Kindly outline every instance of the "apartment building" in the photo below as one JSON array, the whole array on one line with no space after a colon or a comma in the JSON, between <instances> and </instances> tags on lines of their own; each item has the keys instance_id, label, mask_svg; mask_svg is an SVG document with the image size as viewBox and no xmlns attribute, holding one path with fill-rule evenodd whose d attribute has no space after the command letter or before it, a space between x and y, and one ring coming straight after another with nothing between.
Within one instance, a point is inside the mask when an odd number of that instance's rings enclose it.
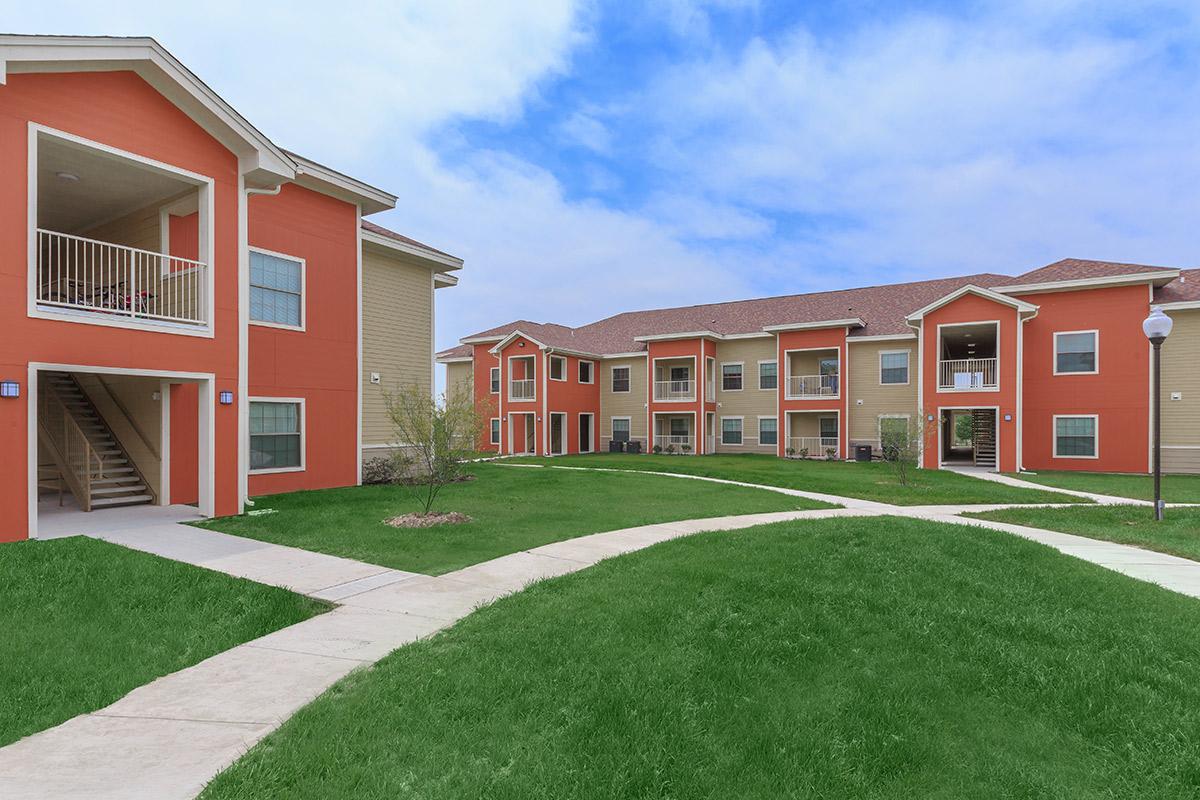
<instances>
[{"instance_id":1,"label":"apartment building","mask_svg":"<svg viewBox=\"0 0 1200 800\"><path fill-rule=\"evenodd\" d=\"M1068 258L1020 275L979 274L946 279L626 313L576 328L521 320L463 337L460 345L437 354L450 386L468 386L491 425L480 446L497 453L552 455L609 450L612 446L694 455L755 452L796 457L847 458L867 444L877 457L883 444L909 430L922 430L921 465L927 468L967 464L1007 471L1040 469L1139 472L1150 470L1151 349L1140 325L1155 304L1172 316L1176 328L1164 346L1162 391L1165 468L1169 471L1200 472L1200 271Z\"/></svg>"},{"instance_id":2,"label":"apartment building","mask_svg":"<svg viewBox=\"0 0 1200 800\"><path fill-rule=\"evenodd\" d=\"M461 260L363 219L395 206L396 196L278 147L152 39L140 38L0 36L0 447L6 455L0 487L0 541L36 536L40 514L121 506L195 504L202 515L238 514L249 495L356 484L364 457L387 450L392 438L383 408L383 392L407 384L433 389L433 325L436 288L453 285Z\"/></svg>"}]
</instances>

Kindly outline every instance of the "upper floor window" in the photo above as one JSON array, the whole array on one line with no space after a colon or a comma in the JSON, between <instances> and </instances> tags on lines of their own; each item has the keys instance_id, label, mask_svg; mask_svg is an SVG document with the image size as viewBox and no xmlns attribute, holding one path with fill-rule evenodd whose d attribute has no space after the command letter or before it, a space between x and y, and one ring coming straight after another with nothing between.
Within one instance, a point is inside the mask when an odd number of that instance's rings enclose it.
<instances>
[{"instance_id":1,"label":"upper floor window","mask_svg":"<svg viewBox=\"0 0 1200 800\"><path fill-rule=\"evenodd\" d=\"M567 362L566 358L559 356L550 356L549 363L549 379L557 381L567 381Z\"/></svg>"},{"instance_id":2,"label":"upper floor window","mask_svg":"<svg viewBox=\"0 0 1200 800\"><path fill-rule=\"evenodd\" d=\"M1080 331L1054 333L1055 355L1054 374L1094 374L1098 372L1098 331Z\"/></svg>"},{"instance_id":3,"label":"upper floor window","mask_svg":"<svg viewBox=\"0 0 1200 800\"><path fill-rule=\"evenodd\" d=\"M743 387L743 365L739 363L721 364L722 374L722 391L740 391Z\"/></svg>"},{"instance_id":4,"label":"upper floor window","mask_svg":"<svg viewBox=\"0 0 1200 800\"><path fill-rule=\"evenodd\" d=\"M902 351L885 351L880 353L880 383L886 385L903 385L909 383L909 350Z\"/></svg>"},{"instance_id":5,"label":"upper floor window","mask_svg":"<svg viewBox=\"0 0 1200 800\"><path fill-rule=\"evenodd\" d=\"M495 394L499 394L501 381L500 376L500 367L494 367L490 369L490 393Z\"/></svg>"},{"instance_id":6,"label":"upper floor window","mask_svg":"<svg viewBox=\"0 0 1200 800\"><path fill-rule=\"evenodd\" d=\"M256 250L250 250L250 320L261 324L300 329L304 328L303 300L305 263L302 259Z\"/></svg>"},{"instance_id":7,"label":"upper floor window","mask_svg":"<svg viewBox=\"0 0 1200 800\"><path fill-rule=\"evenodd\" d=\"M776 361L764 361L759 363L759 388L763 390L773 390L777 388L778 384L778 365Z\"/></svg>"},{"instance_id":8,"label":"upper floor window","mask_svg":"<svg viewBox=\"0 0 1200 800\"><path fill-rule=\"evenodd\" d=\"M578 381L582 384L589 384L593 383L593 376L594 366L593 362L589 361L579 360Z\"/></svg>"},{"instance_id":9,"label":"upper floor window","mask_svg":"<svg viewBox=\"0 0 1200 800\"><path fill-rule=\"evenodd\" d=\"M622 366L620 367L613 367L611 371L611 378L612 384L611 391L614 393L630 393L630 366Z\"/></svg>"}]
</instances>

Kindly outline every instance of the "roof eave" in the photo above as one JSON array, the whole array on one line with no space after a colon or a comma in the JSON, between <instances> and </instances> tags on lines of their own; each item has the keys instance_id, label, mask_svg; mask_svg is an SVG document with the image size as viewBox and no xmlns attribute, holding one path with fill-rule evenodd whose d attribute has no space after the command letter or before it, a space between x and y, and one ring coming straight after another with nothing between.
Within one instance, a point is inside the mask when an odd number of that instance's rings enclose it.
<instances>
[{"instance_id":1,"label":"roof eave","mask_svg":"<svg viewBox=\"0 0 1200 800\"><path fill-rule=\"evenodd\" d=\"M297 164L295 183L360 206L364 215L375 213L395 208L397 197L388 192L336 171L290 151L285 151Z\"/></svg>"},{"instance_id":2,"label":"roof eave","mask_svg":"<svg viewBox=\"0 0 1200 800\"><path fill-rule=\"evenodd\" d=\"M362 228L361 236L364 243L407 256L419 259L427 265L441 272L461 269L464 264L463 259L439 253L385 236Z\"/></svg>"},{"instance_id":3,"label":"roof eave","mask_svg":"<svg viewBox=\"0 0 1200 800\"><path fill-rule=\"evenodd\" d=\"M864 327L866 323L860 318L850 318L814 321L808 322L763 326L762 330L766 332L777 333L802 330L836 328Z\"/></svg>"},{"instance_id":4,"label":"roof eave","mask_svg":"<svg viewBox=\"0 0 1200 800\"><path fill-rule=\"evenodd\" d=\"M996 290L989 289L972 284L967 284L944 296L939 298L922 308L906 316L905 321L911 326L918 322L928 314L968 294L973 294L995 302L1013 307L1018 313L1033 314L1037 312L1038 306L1000 293Z\"/></svg>"},{"instance_id":5,"label":"roof eave","mask_svg":"<svg viewBox=\"0 0 1200 800\"><path fill-rule=\"evenodd\" d=\"M993 287L993 291L1008 294L1068 291L1143 283L1151 283L1156 286L1164 286L1180 276L1180 269L1172 269L1122 275L1043 282Z\"/></svg>"}]
</instances>

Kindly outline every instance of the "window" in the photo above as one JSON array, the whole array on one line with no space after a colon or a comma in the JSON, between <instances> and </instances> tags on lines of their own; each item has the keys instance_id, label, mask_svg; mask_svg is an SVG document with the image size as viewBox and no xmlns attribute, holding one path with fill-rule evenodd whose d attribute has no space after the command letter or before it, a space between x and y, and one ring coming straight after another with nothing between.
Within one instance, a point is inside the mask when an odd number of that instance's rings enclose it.
<instances>
[{"instance_id":1,"label":"window","mask_svg":"<svg viewBox=\"0 0 1200 800\"><path fill-rule=\"evenodd\" d=\"M1097 361L1097 343L1098 333L1093 331L1057 333L1054 336L1055 348L1055 374L1094 374L1098 372Z\"/></svg>"},{"instance_id":2,"label":"window","mask_svg":"<svg viewBox=\"0 0 1200 800\"><path fill-rule=\"evenodd\" d=\"M764 361L759 363L759 388L762 390L773 390L777 388L778 382L778 365L776 361Z\"/></svg>"},{"instance_id":3,"label":"window","mask_svg":"<svg viewBox=\"0 0 1200 800\"><path fill-rule=\"evenodd\" d=\"M304 324L303 307L304 262L298 259L252 250L250 254L250 320L261 323L285 327L302 328Z\"/></svg>"},{"instance_id":4,"label":"window","mask_svg":"<svg viewBox=\"0 0 1200 800\"><path fill-rule=\"evenodd\" d=\"M884 351L880 353L880 384L885 385L907 385L909 381L909 357L910 351Z\"/></svg>"},{"instance_id":5,"label":"window","mask_svg":"<svg viewBox=\"0 0 1200 800\"><path fill-rule=\"evenodd\" d=\"M620 367L613 367L611 371L612 393L630 393L630 366L622 366Z\"/></svg>"},{"instance_id":6,"label":"window","mask_svg":"<svg viewBox=\"0 0 1200 800\"><path fill-rule=\"evenodd\" d=\"M1055 439L1054 444L1054 456L1068 458L1097 458L1097 435L1098 417L1094 415L1088 416L1054 416Z\"/></svg>"},{"instance_id":7,"label":"window","mask_svg":"<svg viewBox=\"0 0 1200 800\"><path fill-rule=\"evenodd\" d=\"M838 430L838 417L821 417L819 420L819 430L821 439L837 439L839 435Z\"/></svg>"},{"instance_id":8,"label":"window","mask_svg":"<svg viewBox=\"0 0 1200 800\"><path fill-rule=\"evenodd\" d=\"M500 390L500 367L494 367L490 369L490 392L493 394L499 394Z\"/></svg>"},{"instance_id":9,"label":"window","mask_svg":"<svg viewBox=\"0 0 1200 800\"><path fill-rule=\"evenodd\" d=\"M303 469L302 426L302 402L297 400L282 401L251 401L249 405L250 455L250 469L256 471L287 471Z\"/></svg>"},{"instance_id":10,"label":"window","mask_svg":"<svg viewBox=\"0 0 1200 800\"><path fill-rule=\"evenodd\" d=\"M589 361L579 360L578 380L580 384L593 384L593 376L594 366L593 362Z\"/></svg>"},{"instance_id":11,"label":"window","mask_svg":"<svg viewBox=\"0 0 1200 800\"><path fill-rule=\"evenodd\" d=\"M673 437L686 437L690 436L690 430L689 419L681 417L672 417L670 420L670 435Z\"/></svg>"},{"instance_id":12,"label":"window","mask_svg":"<svg viewBox=\"0 0 1200 800\"><path fill-rule=\"evenodd\" d=\"M626 417L615 417L611 419L612 435L612 440L619 442L626 442L630 441L630 418ZM620 368L627 370L629 368Z\"/></svg>"},{"instance_id":13,"label":"window","mask_svg":"<svg viewBox=\"0 0 1200 800\"><path fill-rule=\"evenodd\" d=\"M743 387L743 366L741 363L721 364L722 374L722 391L740 391Z\"/></svg>"},{"instance_id":14,"label":"window","mask_svg":"<svg viewBox=\"0 0 1200 800\"><path fill-rule=\"evenodd\" d=\"M723 417L721 421L722 427L722 444L731 445L742 445L743 423L742 418L727 418Z\"/></svg>"},{"instance_id":15,"label":"window","mask_svg":"<svg viewBox=\"0 0 1200 800\"><path fill-rule=\"evenodd\" d=\"M500 443L500 418L491 418L490 444L499 445Z\"/></svg>"},{"instance_id":16,"label":"window","mask_svg":"<svg viewBox=\"0 0 1200 800\"><path fill-rule=\"evenodd\" d=\"M558 356L551 356L549 360L549 379L557 381L567 381L566 375L567 363L566 358Z\"/></svg>"},{"instance_id":17,"label":"window","mask_svg":"<svg viewBox=\"0 0 1200 800\"><path fill-rule=\"evenodd\" d=\"M762 445L776 445L778 441L777 418L771 417L764 417L759 419L758 423L759 427L759 443Z\"/></svg>"}]
</instances>

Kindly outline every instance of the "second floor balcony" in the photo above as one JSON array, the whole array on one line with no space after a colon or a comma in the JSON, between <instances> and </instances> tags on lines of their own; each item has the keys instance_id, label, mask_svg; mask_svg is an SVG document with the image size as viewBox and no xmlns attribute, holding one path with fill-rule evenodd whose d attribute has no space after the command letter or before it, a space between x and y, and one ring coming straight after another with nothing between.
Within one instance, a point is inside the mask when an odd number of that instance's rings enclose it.
<instances>
[{"instance_id":1,"label":"second floor balcony","mask_svg":"<svg viewBox=\"0 0 1200 800\"><path fill-rule=\"evenodd\" d=\"M509 399L516 401L530 401L535 399L535 387L536 383L534 379L512 379L509 383Z\"/></svg>"},{"instance_id":2,"label":"second floor balcony","mask_svg":"<svg viewBox=\"0 0 1200 800\"><path fill-rule=\"evenodd\" d=\"M971 358L963 359L938 360L938 387L940 391L969 391L990 390L998 388L998 360L994 358Z\"/></svg>"},{"instance_id":3,"label":"second floor balcony","mask_svg":"<svg viewBox=\"0 0 1200 800\"><path fill-rule=\"evenodd\" d=\"M790 399L807 399L812 398L835 397L839 396L839 374L830 374L789 376L786 397Z\"/></svg>"},{"instance_id":4,"label":"second floor balcony","mask_svg":"<svg viewBox=\"0 0 1200 800\"><path fill-rule=\"evenodd\" d=\"M654 382L654 401L692 401L696 399L695 382L689 379L679 380L659 380Z\"/></svg>"}]
</instances>

